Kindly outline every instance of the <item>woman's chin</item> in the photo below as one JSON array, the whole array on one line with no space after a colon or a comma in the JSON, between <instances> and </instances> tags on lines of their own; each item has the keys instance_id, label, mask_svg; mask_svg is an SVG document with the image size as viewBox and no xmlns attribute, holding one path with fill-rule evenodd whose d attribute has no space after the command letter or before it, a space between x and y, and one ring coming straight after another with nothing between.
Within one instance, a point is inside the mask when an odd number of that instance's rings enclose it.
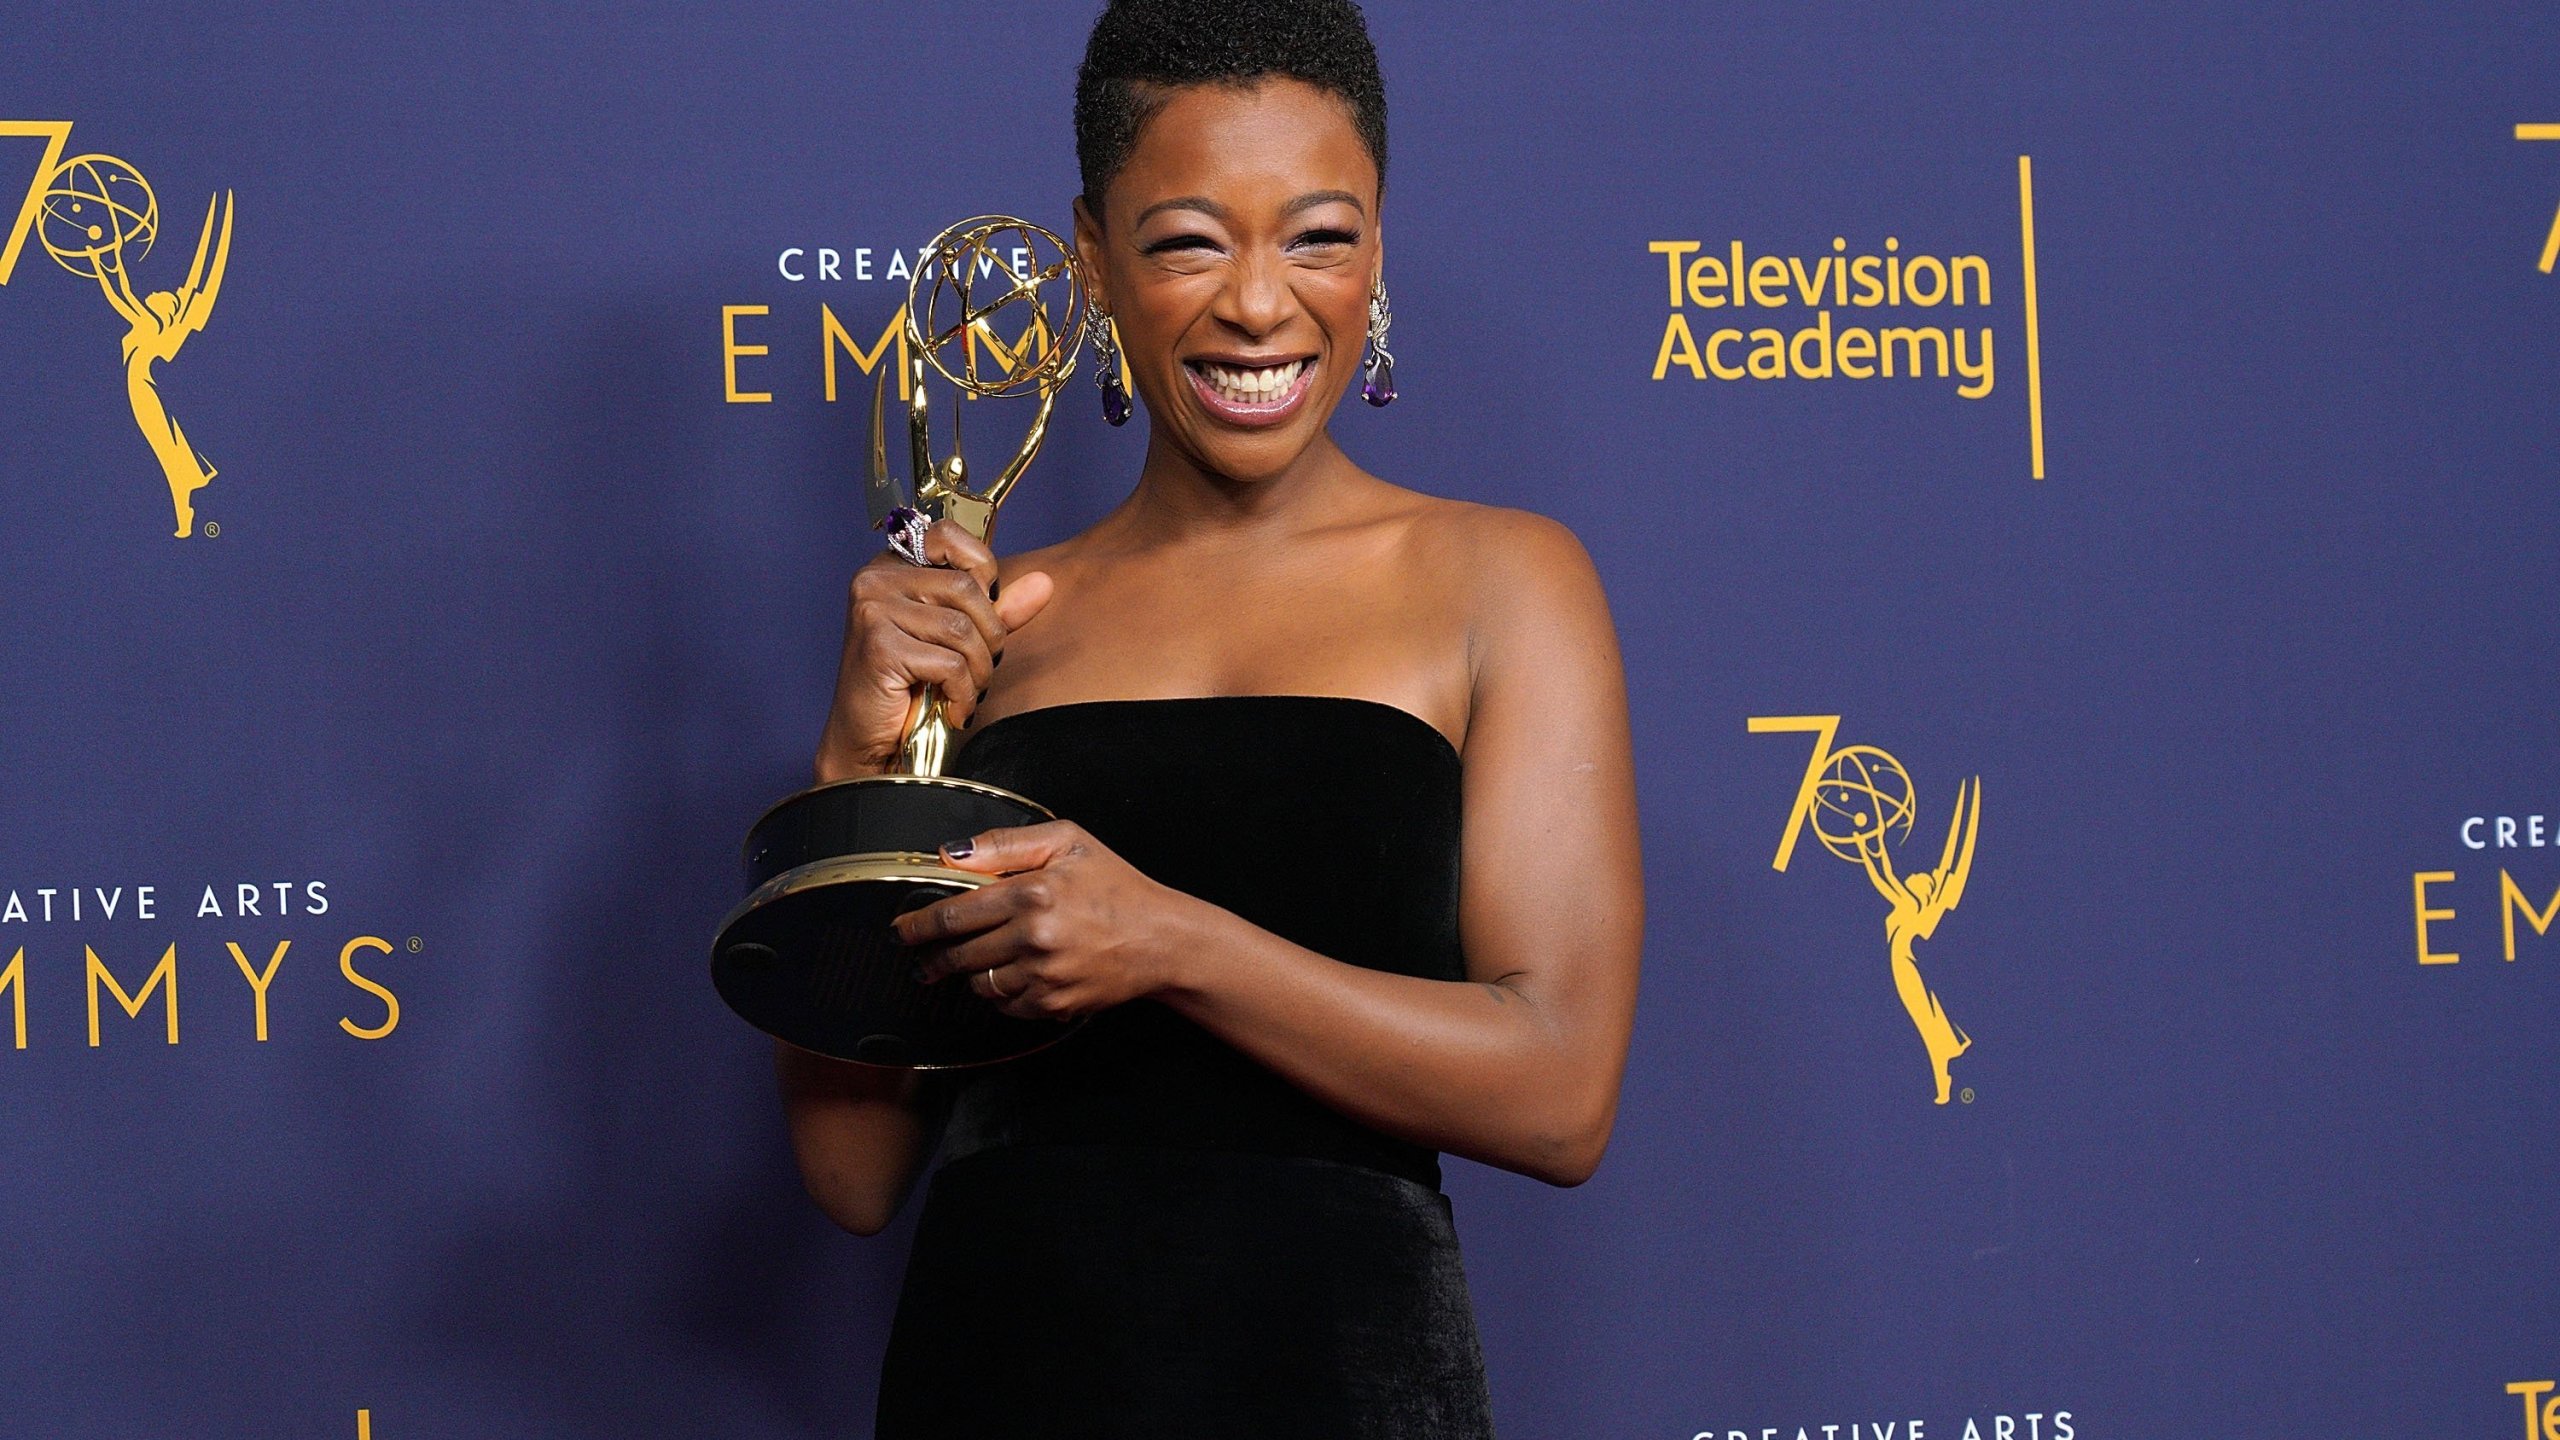
<instances>
[{"instance_id":1,"label":"woman's chin","mask_svg":"<svg viewBox=\"0 0 2560 1440\"><path fill-rule=\"evenodd\" d=\"M1293 467L1322 432L1321 425L1299 425L1242 433L1207 424L1197 424L1192 430L1193 449L1206 471L1244 484L1278 479Z\"/></svg>"},{"instance_id":2,"label":"woman's chin","mask_svg":"<svg viewBox=\"0 0 2560 1440\"><path fill-rule=\"evenodd\" d=\"M1273 479L1285 474L1324 434L1324 407L1313 403L1324 397L1310 394L1280 424L1237 425L1197 402L1184 404L1180 427L1187 447L1206 471L1244 483Z\"/></svg>"}]
</instances>

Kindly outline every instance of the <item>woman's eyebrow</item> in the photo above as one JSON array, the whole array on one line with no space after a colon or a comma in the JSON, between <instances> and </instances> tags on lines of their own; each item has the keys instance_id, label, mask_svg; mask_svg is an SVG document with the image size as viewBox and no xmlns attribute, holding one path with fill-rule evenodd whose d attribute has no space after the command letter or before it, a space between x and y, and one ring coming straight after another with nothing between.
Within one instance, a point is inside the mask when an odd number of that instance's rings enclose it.
<instances>
[{"instance_id":1,"label":"woman's eyebrow","mask_svg":"<svg viewBox=\"0 0 2560 1440\"><path fill-rule=\"evenodd\" d=\"M1223 222L1230 217L1226 207L1211 199L1200 196L1185 196L1172 198L1154 203L1141 211L1135 223L1142 223L1157 213L1179 209L1196 211Z\"/></svg>"},{"instance_id":2,"label":"woman's eyebrow","mask_svg":"<svg viewBox=\"0 0 2560 1440\"><path fill-rule=\"evenodd\" d=\"M1284 217L1295 215L1305 210L1330 203L1346 203L1365 214L1365 207L1358 197L1347 191L1337 189L1306 193L1291 201L1283 210Z\"/></svg>"}]
</instances>

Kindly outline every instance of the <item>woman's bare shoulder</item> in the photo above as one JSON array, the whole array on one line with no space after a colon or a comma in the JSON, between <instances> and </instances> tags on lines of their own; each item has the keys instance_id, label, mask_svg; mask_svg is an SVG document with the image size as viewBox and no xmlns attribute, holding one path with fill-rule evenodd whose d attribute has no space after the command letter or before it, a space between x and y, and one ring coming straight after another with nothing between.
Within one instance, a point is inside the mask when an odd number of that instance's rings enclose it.
<instances>
[{"instance_id":1,"label":"woman's bare shoulder","mask_svg":"<svg viewBox=\"0 0 2560 1440\"><path fill-rule=\"evenodd\" d=\"M1045 572L1056 578L1074 565L1083 533L1043 547L999 556L999 579L1035 572Z\"/></svg>"},{"instance_id":2,"label":"woman's bare shoulder","mask_svg":"<svg viewBox=\"0 0 2560 1440\"><path fill-rule=\"evenodd\" d=\"M1549 517L1526 510L1446 498L1405 490L1406 547L1412 563L1455 596L1464 596L1479 615L1496 616L1526 601L1535 606L1595 603L1599 597L1597 574L1586 549L1570 528Z\"/></svg>"}]
</instances>

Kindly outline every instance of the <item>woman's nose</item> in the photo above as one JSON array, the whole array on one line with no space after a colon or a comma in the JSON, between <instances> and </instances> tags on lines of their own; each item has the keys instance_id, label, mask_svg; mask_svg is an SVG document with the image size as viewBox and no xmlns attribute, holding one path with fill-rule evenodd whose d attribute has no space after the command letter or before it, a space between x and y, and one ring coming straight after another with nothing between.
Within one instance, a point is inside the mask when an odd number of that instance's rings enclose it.
<instances>
[{"instance_id":1,"label":"woman's nose","mask_svg":"<svg viewBox=\"0 0 2560 1440\"><path fill-rule=\"evenodd\" d=\"M1285 267L1277 257L1248 257L1234 269L1232 281L1222 289L1215 312L1216 318L1249 337L1258 339L1272 333L1290 316L1294 303L1286 282Z\"/></svg>"}]
</instances>

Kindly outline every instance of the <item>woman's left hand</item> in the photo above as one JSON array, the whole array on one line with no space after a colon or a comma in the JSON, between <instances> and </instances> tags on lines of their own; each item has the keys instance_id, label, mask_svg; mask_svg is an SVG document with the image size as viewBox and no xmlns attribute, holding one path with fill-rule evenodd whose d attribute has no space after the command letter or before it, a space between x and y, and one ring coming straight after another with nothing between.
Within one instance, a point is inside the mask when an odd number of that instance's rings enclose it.
<instances>
[{"instance_id":1,"label":"woman's left hand","mask_svg":"<svg viewBox=\"0 0 2560 1440\"><path fill-rule=\"evenodd\" d=\"M1057 1020L1079 1017L1157 993L1172 983L1173 962L1189 949L1182 936L1200 902L1154 882L1072 822L1055 821L1032 826L991 830L943 848L943 861L955 868L1002 877L975 890L944 899L896 918L898 938L923 952L917 972L918 983L936 983L963 974L974 992L1015 1018Z\"/></svg>"}]
</instances>

